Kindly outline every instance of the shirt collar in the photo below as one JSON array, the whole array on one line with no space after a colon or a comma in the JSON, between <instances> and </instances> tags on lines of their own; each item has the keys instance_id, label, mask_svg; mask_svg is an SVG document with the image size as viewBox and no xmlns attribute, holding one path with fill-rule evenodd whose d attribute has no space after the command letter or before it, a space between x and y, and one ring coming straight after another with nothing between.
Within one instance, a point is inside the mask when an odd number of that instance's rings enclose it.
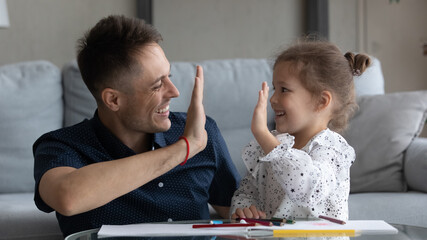
<instances>
[{"instance_id":1,"label":"shirt collar","mask_svg":"<svg viewBox=\"0 0 427 240\"><path fill-rule=\"evenodd\" d=\"M116 159L121 158L128 156L135 155L136 153L126 145L119 139L103 124L99 118L98 114L98 110L96 110L93 117L91 121L96 135L98 139L101 144L112 157ZM153 146L156 150L156 148L161 148L167 146L163 131L159 133L155 133L153 137Z\"/></svg>"}]
</instances>

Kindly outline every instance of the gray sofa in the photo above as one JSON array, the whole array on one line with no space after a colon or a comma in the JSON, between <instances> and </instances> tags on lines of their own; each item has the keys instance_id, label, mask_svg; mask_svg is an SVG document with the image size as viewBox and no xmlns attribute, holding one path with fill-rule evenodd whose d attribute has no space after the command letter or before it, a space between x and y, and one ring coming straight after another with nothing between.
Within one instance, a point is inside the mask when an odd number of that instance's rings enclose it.
<instances>
[{"instance_id":1,"label":"gray sofa","mask_svg":"<svg viewBox=\"0 0 427 240\"><path fill-rule=\"evenodd\" d=\"M375 59L373 66L369 68L365 74L355 79L360 110L352 120L344 137L356 148L357 158L351 170L351 191L349 203L350 219L382 219L392 223L399 223L427 227L427 139L418 137L425 122L427 107L427 91L384 94L384 82L379 61ZM61 70L56 66L46 61L33 61L0 66L0 239L63 239L53 213L47 214L36 209L33 199L34 190L32 144L42 134L48 131L74 124L92 116L95 108L95 103L81 80L80 73L74 61ZM263 80L271 83L272 72L270 63L264 59L231 59L199 62L205 69L205 102L206 113L215 119L223 134L234 162L242 176L246 170L240 158L240 151L245 144L252 139L250 128L251 117L257 94ZM195 63L185 62L172 62L172 79L181 94L179 98L172 100L171 111L186 111L189 102L195 71ZM274 128L274 123L270 121L270 126Z\"/></svg>"}]
</instances>

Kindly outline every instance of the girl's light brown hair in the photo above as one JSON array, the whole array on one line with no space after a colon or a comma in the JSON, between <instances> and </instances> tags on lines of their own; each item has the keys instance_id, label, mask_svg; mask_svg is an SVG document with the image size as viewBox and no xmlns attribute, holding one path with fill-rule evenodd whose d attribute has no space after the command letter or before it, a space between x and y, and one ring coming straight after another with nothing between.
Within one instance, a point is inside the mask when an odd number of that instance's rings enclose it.
<instances>
[{"instance_id":1,"label":"girl's light brown hair","mask_svg":"<svg viewBox=\"0 0 427 240\"><path fill-rule=\"evenodd\" d=\"M341 133L346 129L348 122L350 118L358 108L355 98L355 94L353 76L362 74L370 64L371 60L366 54L354 54L348 51L344 56L337 46L327 41L315 40L308 40L304 39L299 41L279 54L275 61L273 70L279 62L287 62L291 64L291 71L301 80L303 85L308 91L312 93L314 99L320 101L322 91L330 91L334 100L334 108L328 126L331 130Z\"/></svg>"}]
</instances>

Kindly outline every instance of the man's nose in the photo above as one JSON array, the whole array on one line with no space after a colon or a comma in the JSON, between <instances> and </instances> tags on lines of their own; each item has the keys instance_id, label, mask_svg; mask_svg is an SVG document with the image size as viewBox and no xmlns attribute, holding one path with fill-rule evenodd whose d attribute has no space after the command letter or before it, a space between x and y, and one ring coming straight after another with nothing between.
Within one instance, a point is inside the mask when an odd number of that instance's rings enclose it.
<instances>
[{"instance_id":1,"label":"man's nose","mask_svg":"<svg viewBox=\"0 0 427 240\"><path fill-rule=\"evenodd\" d=\"M166 85L166 94L168 98L175 98L179 96L180 95L179 91L176 87L172 82L170 78L168 76L167 81L165 85Z\"/></svg>"}]
</instances>

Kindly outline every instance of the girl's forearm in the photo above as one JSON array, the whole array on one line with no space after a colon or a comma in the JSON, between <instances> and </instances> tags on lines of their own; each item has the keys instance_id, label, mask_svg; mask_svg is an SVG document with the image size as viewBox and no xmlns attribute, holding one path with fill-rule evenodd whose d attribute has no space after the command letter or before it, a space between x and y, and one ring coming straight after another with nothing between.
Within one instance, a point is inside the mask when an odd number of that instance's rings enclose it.
<instances>
[{"instance_id":1,"label":"girl's forearm","mask_svg":"<svg viewBox=\"0 0 427 240\"><path fill-rule=\"evenodd\" d=\"M264 154L267 154L271 152L276 146L280 145L280 143L278 139L269 131L262 131L264 132L253 133L256 140L261 147L264 152Z\"/></svg>"}]
</instances>

